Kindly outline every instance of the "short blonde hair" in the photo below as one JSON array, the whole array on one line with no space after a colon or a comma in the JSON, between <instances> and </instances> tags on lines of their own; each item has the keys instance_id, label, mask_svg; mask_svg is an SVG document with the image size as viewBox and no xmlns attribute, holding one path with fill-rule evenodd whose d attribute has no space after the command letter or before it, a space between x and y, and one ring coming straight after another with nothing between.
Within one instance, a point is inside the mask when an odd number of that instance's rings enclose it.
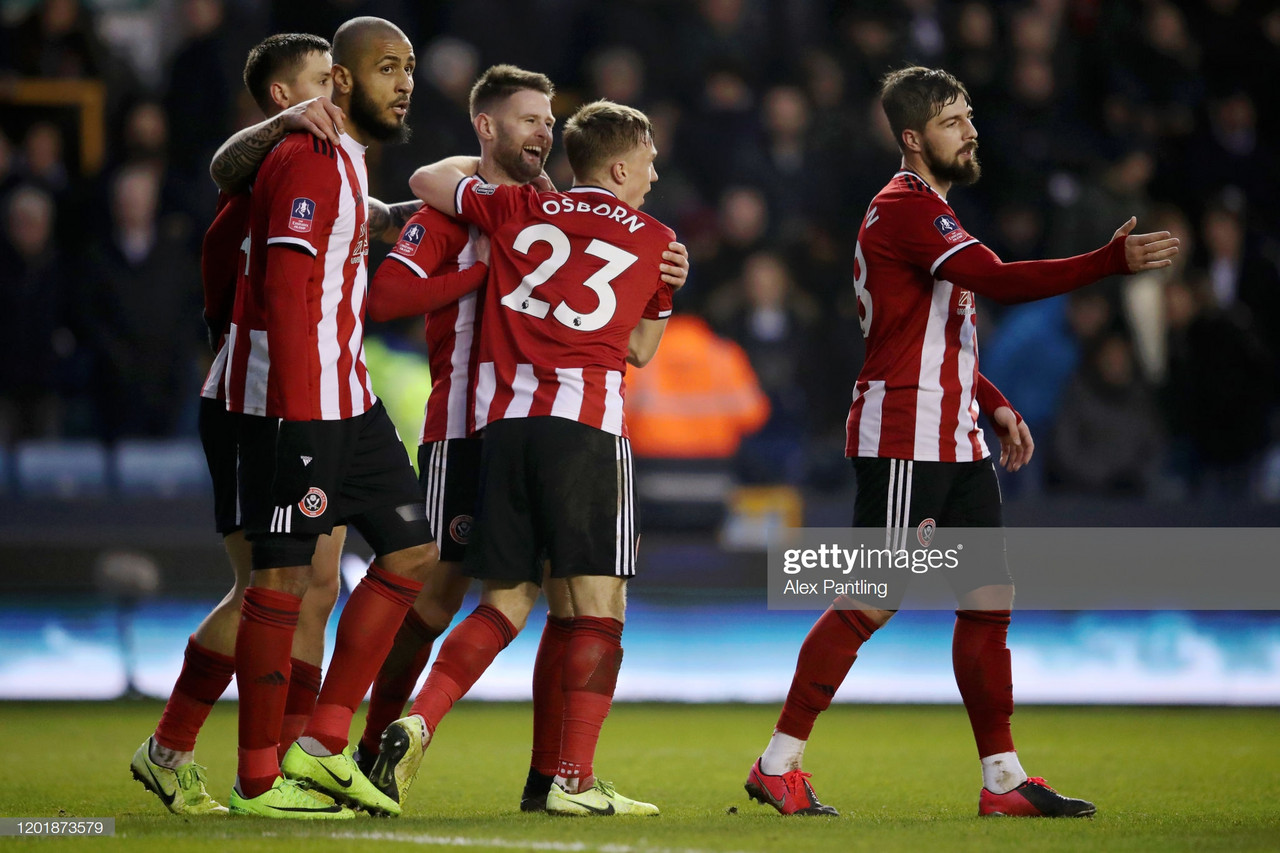
<instances>
[{"instance_id":1,"label":"short blonde hair","mask_svg":"<svg viewBox=\"0 0 1280 853\"><path fill-rule=\"evenodd\" d=\"M652 139L652 124L644 113L634 108L605 100L599 100L582 106L566 123L563 133L564 146L573 173L580 177L592 174L609 163L610 159L629 152L638 145L644 144Z\"/></svg>"}]
</instances>

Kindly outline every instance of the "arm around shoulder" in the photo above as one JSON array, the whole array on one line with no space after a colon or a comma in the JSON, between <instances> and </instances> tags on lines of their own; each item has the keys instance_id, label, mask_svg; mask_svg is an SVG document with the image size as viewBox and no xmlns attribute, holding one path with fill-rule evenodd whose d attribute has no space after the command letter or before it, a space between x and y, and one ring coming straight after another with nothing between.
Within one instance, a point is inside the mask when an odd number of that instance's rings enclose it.
<instances>
[{"instance_id":1,"label":"arm around shoulder","mask_svg":"<svg viewBox=\"0 0 1280 853\"><path fill-rule=\"evenodd\" d=\"M455 194L458 183L467 177L475 174L479 166L479 158L472 156L454 156L419 168L410 179L410 188L414 195L435 209L450 216L456 215Z\"/></svg>"}]
</instances>

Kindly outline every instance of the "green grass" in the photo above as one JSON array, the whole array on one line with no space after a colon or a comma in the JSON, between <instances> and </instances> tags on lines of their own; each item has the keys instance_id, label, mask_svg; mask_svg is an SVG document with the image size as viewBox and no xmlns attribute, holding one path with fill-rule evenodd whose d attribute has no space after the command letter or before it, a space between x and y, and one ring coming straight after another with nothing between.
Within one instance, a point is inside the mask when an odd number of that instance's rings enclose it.
<instances>
[{"instance_id":1,"label":"green grass","mask_svg":"<svg viewBox=\"0 0 1280 853\"><path fill-rule=\"evenodd\" d=\"M129 776L129 758L160 715L158 702L100 704L0 703L0 738L7 774L0 788L0 817L67 816L116 817L114 839L0 839L0 849L136 850L181 853L274 850L382 851L400 849L641 851L828 851L1280 850L1280 711L1273 709L1066 708L1023 707L1014 718L1024 764L1065 793L1095 800L1100 812L1094 820L980 820L975 816L980 777L964 711L954 706L836 706L820 720L805 761L820 797L843 812L838 820L783 818L747 800L741 786L750 764L764 746L778 710L770 705L618 705L605 726L596 767L625 794L656 802L664 809L661 817L608 820L554 818L521 814L516 807L528 762L529 706L464 702L443 724L425 762L404 817L394 821L365 818L335 826L234 818L181 819L170 815ZM198 758L209 767L212 793L224 802L235 772L236 705L217 705L201 737Z\"/></svg>"}]
</instances>

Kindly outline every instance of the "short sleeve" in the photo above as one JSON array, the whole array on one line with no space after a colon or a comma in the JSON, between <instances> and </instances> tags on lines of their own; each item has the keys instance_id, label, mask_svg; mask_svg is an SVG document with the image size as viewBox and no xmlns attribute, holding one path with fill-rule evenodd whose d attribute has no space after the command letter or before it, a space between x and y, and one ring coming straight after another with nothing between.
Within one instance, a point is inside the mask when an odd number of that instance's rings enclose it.
<instances>
[{"instance_id":1,"label":"short sleeve","mask_svg":"<svg viewBox=\"0 0 1280 853\"><path fill-rule=\"evenodd\" d=\"M664 282L657 290L646 306L643 315L644 319L655 320L669 318L673 312L673 289Z\"/></svg>"},{"instance_id":2,"label":"short sleeve","mask_svg":"<svg viewBox=\"0 0 1280 853\"><path fill-rule=\"evenodd\" d=\"M278 149L275 153L283 159L266 173L270 180L263 200L268 206L267 245L288 245L302 250L315 257L327 239L338 216L340 181L335 163L323 153L300 149L294 144L284 150Z\"/></svg>"},{"instance_id":3,"label":"short sleeve","mask_svg":"<svg viewBox=\"0 0 1280 853\"><path fill-rule=\"evenodd\" d=\"M460 226L441 227L441 214L424 205L411 217L402 230L400 236L387 257L399 262L414 272L418 277L425 278L431 274L446 260L456 257L466 243L465 236L459 239L459 234L463 233Z\"/></svg>"},{"instance_id":4,"label":"short sleeve","mask_svg":"<svg viewBox=\"0 0 1280 853\"><path fill-rule=\"evenodd\" d=\"M909 194L892 207L892 213L884 212L885 225L890 226L881 231L882 239L892 240L892 250L913 265L927 270L933 276L943 262L962 249L979 242L965 231L951 210L942 199L931 192L917 191Z\"/></svg>"},{"instance_id":5,"label":"short sleeve","mask_svg":"<svg viewBox=\"0 0 1280 853\"><path fill-rule=\"evenodd\" d=\"M476 176L470 176L461 180L455 193L455 207L460 220L477 226L486 233L492 233L518 211L522 205L536 195L536 190L530 187L516 187L488 184Z\"/></svg>"}]
</instances>

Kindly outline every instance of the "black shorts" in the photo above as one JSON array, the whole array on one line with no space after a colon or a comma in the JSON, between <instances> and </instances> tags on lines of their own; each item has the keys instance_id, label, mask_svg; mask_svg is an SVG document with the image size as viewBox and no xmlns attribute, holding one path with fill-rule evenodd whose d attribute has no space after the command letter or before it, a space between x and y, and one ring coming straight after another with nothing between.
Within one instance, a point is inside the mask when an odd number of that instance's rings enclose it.
<instances>
[{"instance_id":1,"label":"black shorts","mask_svg":"<svg viewBox=\"0 0 1280 853\"><path fill-rule=\"evenodd\" d=\"M483 440L479 438L459 438L426 443L418 448L419 480L426 502L426 513L442 562L461 562L465 558L474 523L477 501Z\"/></svg>"},{"instance_id":2,"label":"black shorts","mask_svg":"<svg viewBox=\"0 0 1280 853\"><path fill-rule=\"evenodd\" d=\"M483 579L541 582L543 557L550 558L553 578L587 575L634 577L638 536L629 440L561 417L504 418L485 428L476 518L466 562L466 574Z\"/></svg>"},{"instance_id":3,"label":"black shorts","mask_svg":"<svg viewBox=\"0 0 1280 853\"><path fill-rule=\"evenodd\" d=\"M225 536L242 529L238 496L238 443L236 433L236 416L226 410L224 401L202 397L200 401L198 428L213 486L215 523L217 532Z\"/></svg>"},{"instance_id":4,"label":"black shorts","mask_svg":"<svg viewBox=\"0 0 1280 853\"><path fill-rule=\"evenodd\" d=\"M316 422L319 427L313 434L314 461L308 466L310 488L301 502L285 507L275 506L271 496L276 460L277 418L237 415L240 450L240 496L243 522L248 538L255 543L255 567L259 567L258 541L279 537L305 541L330 532L336 525L349 524L356 528L379 556L430 542L430 530L426 522L421 491L404 447L380 400L369 411L354 418Z\"/></svg>"},{"instance_id":5,"label":"black shorts","mask_svg":"<svg viewBox=\"0 0 1280 853\"><path fill-rule=\"evenodd\" d=\"M957 463L857 457L851 460L858 480L853 522L854 528L882 528L886 530L886 548L914 547L914 543L930 541L935 529L974 527L997 529L1003 527L1000 489L992 459ZM970 552L957 568L943 571L944 576L958 596L983 586L1012 584L1001 537L1000 544L979 555Z\"/></svg>"}]
</instances>

